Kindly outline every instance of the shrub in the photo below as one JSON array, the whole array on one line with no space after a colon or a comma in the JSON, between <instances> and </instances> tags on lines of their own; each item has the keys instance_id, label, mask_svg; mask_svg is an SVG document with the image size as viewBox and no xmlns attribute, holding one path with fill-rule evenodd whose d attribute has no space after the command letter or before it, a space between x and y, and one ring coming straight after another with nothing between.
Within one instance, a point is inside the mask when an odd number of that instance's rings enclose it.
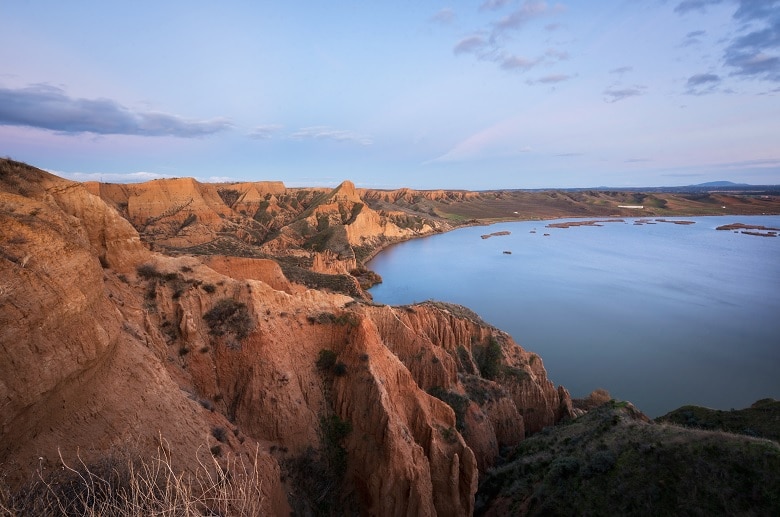
<instances>
[{"instance_id":1,"label":"shrub","mask_svg":"<svg viewBox=\"0 0 780 517\"><path fill-rule=\"evenodd\" d=\"M342 419L337 415L331 415L328 417L322 417L320 421L322 437L322 441L325 455L330 466L340 479L346 470L347 452L341 444L344 438L351 432L352 428L351 423Z\"/></svg>"},{"instance_id":2,"label":"shrub","mask_svg":"<svg viewBox=\"0 0 780 517\"><path fill-rule=\"evenodd\" d=\"M253 327L253 321L245 304L229 298L225 298L218 301L211 310L204 314L204 319L210 327L210 334L217 336L221 336L227 333L233 333L237 339L242 340L248 336Z\"/></svg>"},{"instance_id":3,"label":"shrub","mask_svg":"<svg viewBox=\"0 0 780 517\"><path fill-rule=\"evenodd\" d=\"M319 370L326 371L330 370L336 364L337 354L331 350L322 349L319 354L316 365Z\"/></svg>"},{"instance_id":4,"label":"shrub","mask_svg":"<svg viewBox=\"0 0 780 517\"><path fill-rule=\"evenodd\" d=\"M500 372L500 367L503 354L500 344L496 340L491 338L489 344L484 347L480 347L475 350L479 352L475 358L482 377L490 380L494 380Z\"/></svg>"},{"instance_id":5,"label":"shrub","mask_svg":"<svg viewBox=\"0 0 780 517\"><path fill-rule=\"evenodd\" d=\"M137 274L142 278L148 280L160 278L162 274L158 271L154 265L150 263L146 263L137 267Z\"/></svg>"},{"instance_id":6,"label":"shrub","mask_svg":"<svg viewBox=\"0 0 780 517\"><path fill-rule=\"evenodd\" d=\"M216 287L212 284L208 283L210 284L203 284L201 287L204 291L210 294L212 294L216 291Z\"/></svg>"},{"instance_id":7,"label":"shrub","mask_svg":"<svg viewBox=\"0 0 780 517\"><path fill-rule=\"evenodd\" d=\"M456 419L456 428L461 432L465 430L465 415L470 402L468 398L453 391L447 391L439 386L433 386L428 392L428 393L449 405L455 413Z\"/></svg>"},{"instance_id":8,"label":"shrub","mask_svg":"<svg viewBox=\"0 0 780 517\"><path fill-rule=\"evenodd\" d=\"M333 371L335 375L340 377L346 375L347 371L347 367L345 363L339 361L334 365L333 370Z\"/></svg>"},{"instance_id":9,"label":"shrub","mask_svg":"<svg viewBox=\"0 0 780 517\"><path fill-rule=\"evenodd\" d=\"M580 467L578 458L568 456L565 456L554 459L550 466L549 473L550 478L554 480L570 476L577 473Z\"/></svg>"},{"instance_id":10,"label":"shrub","mask_svg":"<svg viewBox=\"0 0 780 517\"><path fill-rule=\"evenodd\" d=\"M617 459L614 453L609 450L601 450L595 452L586 468L585 467L584 474L587 475L602 474L607 472L614 467Z\"/></svg>"},{"instance_id":11,"label":"shrub","mask_svg":"<svg viewBox=\"0 0 780 517\"><path fill-rule=\"evenodd\" d=\"M212 436L218 441L222 443L226 443L227 439L227 433L224 427L217 426L212 428L211 431Z\"/></svg>"}]
</instances>

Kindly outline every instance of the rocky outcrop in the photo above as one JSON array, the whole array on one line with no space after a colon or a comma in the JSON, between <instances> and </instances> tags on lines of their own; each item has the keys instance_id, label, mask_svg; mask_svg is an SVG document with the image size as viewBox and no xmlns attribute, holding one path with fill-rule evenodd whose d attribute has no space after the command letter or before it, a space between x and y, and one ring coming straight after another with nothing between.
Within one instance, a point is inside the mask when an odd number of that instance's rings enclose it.
<instances>
[{"instance_id":1,"label":"rocky outcrop","mask_svg":"<svg viewBox=\"0 0 780 517\"><path fill-rule=\"evenodd\" d=\"M276 290L285 292L289 294L293 293L294 287L284 275L278 263L269 259L260 259L240 257L220 256L202 256L201 261L210 268L224 275L241 280L259 280Z\"/></svg>"},{"instance_id":2,"label":"rocky outcrop","mask_svg":"<svg viewBox=\"0 0 780 517\"><path fill-rule=\"evenodd\" d=\"M223 469L230 469L230 456L255 461L266 514L290 514L286 494L305 511L314 511L322 501L355 501L354 509L370 515L469 515L473 510L479 470L491 465L500 446L518 443L526 435L567 415L568 394L548 381L541 361L466 309L441 303L395 308L364 303L340 293L309 289L286 278L276 260L223 256L165 256L148 250L121 212L125 208L146 221L167 213L162 199L210 204L228 194L203 194L193 181L168 181L159 196L150 191L134 200L133 188L108 188L117 199L110 206L85 187L8 160L0 161L0 351L5 359L0 364L0 478L17 487L41 468L57 468L60 450L66 460L97 461L118 447L130 446L140 457L152 457L163 446L180 472L191 473L212 459ZM342 217L341 229L361 219L355 187L345 183L311 212L323 218ZM333 481L314 497L298 481L311 465L321 465ZM244 202L280 195L270 187ZM328 433L328 422L336 422L342 434ZM321 250L321 267L335 256ZM340 467L328 453L343 454ZM141 199L156 200L142 209Z\"/></svg>"},{"instance_id":3,"label":"rocky outcrop","mask_svg":"<svg viewBox=\"0 0 780 517\"><path fill-rule=\"evenodd\" d=\"M144 241L156 249L172 252L205 255L228 255L261 258L284 255L301 267L323 274L343 275L361 267L363 262L375 252L390 243L451 228L449 223L396 211L377 212L369 207L351 182L346 181L334 189L288 189L280 182L263 182L216 184L204 184L188 178L157 180L135 185L118 185L94 183L84 184L90 192L100 197L131 223Z\"/></svg>"}]
</instances>

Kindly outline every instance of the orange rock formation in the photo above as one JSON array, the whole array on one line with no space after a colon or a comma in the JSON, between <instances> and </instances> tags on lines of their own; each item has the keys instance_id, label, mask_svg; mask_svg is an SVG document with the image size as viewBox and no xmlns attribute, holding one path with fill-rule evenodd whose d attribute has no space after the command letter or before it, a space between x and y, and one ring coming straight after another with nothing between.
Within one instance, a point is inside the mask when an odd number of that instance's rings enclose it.
<instances>
[{"instance_id":1,"label":"orange rock formation","mask_svg":"<svg viewBox=\"0 0 780 517\"><path fill-rule=\"evenodd\" d=\"M227 455L235 455L257 463L266 514L288 514L295 501L295 465L308 458L324 458L330 447L345 451L346 463L337 487L338 499L370 515L469 515L473 510L479 470L491 465L499 446L518 443L526 435L571 414L569 393L548 381L541 359L517 346L510 337L457 306L431 303L406 307L375 306L357 297L291 283L275 260L213 254L166 256L149 250L141 241L172 248L215 241L221 232L215 225L236 217L234 209L277 199L290 203L279 184L235 184L230 195L191 180L163 180L132 186L83 185L67 181L22 164L0 160L0 353L0 471L11 487L19 487L40 469L57 469L60 451L66 460L96 461L118 447L132 447L141 457L153 455L162 442L180 472L192 472L211 454L228 469ZM353 185L346 183L324 196L305 217L307 224L345 228L346 248L414 234L364 206ZM330 264L339 251L329 244L312 263L322 271L344 271ZM349 431L330 444L324 424L331 417ZM299 243L302 233L289 233L286 238Z\"/></svg>"}]
</instances>

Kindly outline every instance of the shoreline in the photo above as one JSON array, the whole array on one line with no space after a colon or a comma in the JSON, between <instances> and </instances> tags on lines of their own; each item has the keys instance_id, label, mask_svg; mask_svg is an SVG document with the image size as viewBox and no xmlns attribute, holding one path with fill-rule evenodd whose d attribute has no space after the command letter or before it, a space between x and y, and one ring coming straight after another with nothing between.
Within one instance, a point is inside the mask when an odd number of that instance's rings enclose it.
<instances>
[{"instance_id":1,"label":"shoreline","mask_svg":"<svg viewBox=\"0 0 780 517\"><path fill-rule=\"evenodd\" d=\"M360 263L369 270L368 263L385 250L393 246L409 241L431 237L465 228L484 226L491 226L496 224L529 222L531 221L546 222L567 219L592 220L592 216L578 216L574 216L526 218L505 218L487 219L476 222L471 222L452 227L446 230L442 229L423 235L417 235L407 238L401 238L386 242L371 251ZM771 217L780 216L780 212L776 213L754 214L694 214L690 213L663 217L659 216L630 216L616 215L603 217L611 220L603 222L615 222L631 220L635 221L652 221L665 222L680 225L689 225L691 221L677 222L668 220L671 218L694 217L698 218L727 217ZM585 224L573 224L570 226L581 226Z\"/></svg>"},{"instance_id":2,"label":"shoreline","mask_svg":"<svg viewBox=\"0 0 780 517\"><path fill-rule=\"evenodd\" d=\"M678 216L659 218L658 221L674 226L685 226L703 223L704 231L711 230L715 231L719 225L713 225L711 229L706 227L707 220L715 218L732 218L736 220L727 224L734 225L757 226L750 223L749 219L758 218L778 218L780 214L721 214L713 215ZM484 313L474 309L467 303L454 302L446 298L439 298L434 295L421 298L419 302L407 302L389 303L375 300L375 303L396 307L416 303L423 303L431 301L438 301L446 303L458 303L473 311L482 318ZM659 410L653 410L647 413L652 418L658 417L677 409L683 405L704 405L693 397L680 404L674 404ZM463 228L477 226L490 226L495 224L516 223L526 223L540 221L540 219L513 219L494 221L489 223L462 225L447 231L447 232ZM654 221L658 218L637 217L616 217L604 222L623 222L627 224L637 221ZM571 219L581 223L572 226L582 226L588 221L588 217L569 216L571 217L559 217L541 220L542 221L554 221ZM585 398L590 391L572 393L572 398ZM714 409L726 411L732 406L726 402L722 407L715 404ZM505 325L491 323L490 324L503 331L508 332ZM551 378L556 385L561 385L569 389L567 383ZM413 240L414 239L405 239L393 242L390 246ZM390 247L386 246L373 255L372 259L377 257L380 252ZM519 344L522 340L522 335L515 336ZM433 233L413 238L431 237ZM545 355L537 351L544 361ZM366 267L373 270L366 261ZM693 218L697 219L695 221L687 220ZM740 223L738 219L744 219ZM775 223L769 226L777 226ZM515 234L514 228L511 234ZM593 390L599 386L593 386ZM609 389L609 386L601 386ZM532 351L536 349L527 348ZM369 287L368 292L372 292ZM515 338L514 334L509 333ZM638 406L640 410L644 409Z\"/></svg>"}]
</instances>

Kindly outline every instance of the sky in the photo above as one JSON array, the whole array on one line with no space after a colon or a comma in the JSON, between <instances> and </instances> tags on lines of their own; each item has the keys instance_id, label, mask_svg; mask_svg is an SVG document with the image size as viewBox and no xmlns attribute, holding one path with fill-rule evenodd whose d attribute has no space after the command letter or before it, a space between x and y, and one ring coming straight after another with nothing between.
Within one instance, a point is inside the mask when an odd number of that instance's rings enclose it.
<instances>
[{"instance_id":1,"label":"sky","mask_svg":"<svg viewBox=\"0 0 780 517\"><path fill-rule=\"evenodd\" d=\"M347 179L365 188L468 189L673 186L722 180L755 184L780 184L780 0L627 0L323 1L169 1L0 0L0 154L79 181L133 182L166 177L194 177L202 181L282 181L288 186L334 186Z\"/></svg>"}]
</instances>

